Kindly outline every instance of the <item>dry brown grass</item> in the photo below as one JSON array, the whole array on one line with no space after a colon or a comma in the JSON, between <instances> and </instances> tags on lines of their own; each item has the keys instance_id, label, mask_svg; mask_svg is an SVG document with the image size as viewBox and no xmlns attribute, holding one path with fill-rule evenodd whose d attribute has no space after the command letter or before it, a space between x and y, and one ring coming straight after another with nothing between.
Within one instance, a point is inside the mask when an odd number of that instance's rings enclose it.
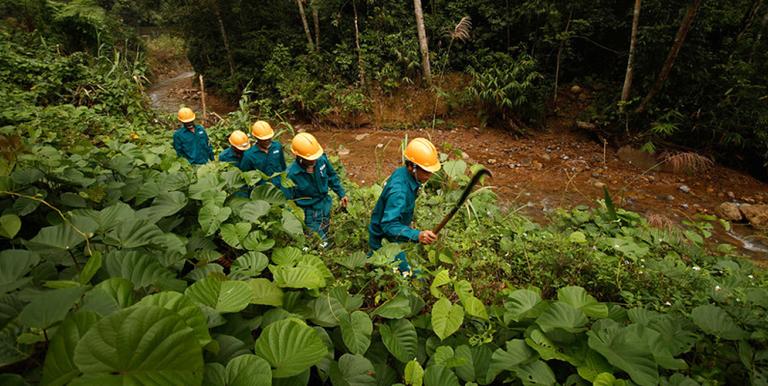
<instances>
[{"instance_id":1,"label":"dry brown grass","mask_svg":"<svg viewBox=\"0 0 768 386\"><path fill-rule=\"evenodd\" d=\"M652 213L646 214L646 217L649 225L655 228L667 231L672 231L676 229L675 223L669 218L663 215Z\"/></svg>"},{"instance_id":2,"label":"dry brown grass","mask_svg":"<svg viewBox=\"0 0 768 386\"><path fill-rule=\"evenodd\" d=\"M674 172L678 173L682 172L684 173L695 174L708 171L714 166L714 162L709 158L693 152L681 152L677 153L663 153L662 158L663 162Z\"/></svg>"},{"instance_id":3,"label":"dry brown grass","mask_svg":"<svg viewBox=\"0 0 768 386\"><path fill-rule=\"evenodd\" d=\"M464 16L456 25L453 30L449 30L445 33L451 40L466 41L470 39L470 34L472 26L471 19L469 16Z\"/></svg>"}]
</instances>

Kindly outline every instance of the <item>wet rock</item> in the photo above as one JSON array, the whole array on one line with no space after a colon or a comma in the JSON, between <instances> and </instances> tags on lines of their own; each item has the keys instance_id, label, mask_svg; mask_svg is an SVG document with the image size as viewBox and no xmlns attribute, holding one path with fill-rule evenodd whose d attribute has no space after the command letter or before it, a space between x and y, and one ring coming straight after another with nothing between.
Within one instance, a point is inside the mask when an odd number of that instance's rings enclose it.
<instances>
[{"instance_id":1,"label":"wet rock","mask_svg":"<svg viewBox=\"0 0 768 386\"><path fill-rule=\"evenodd\" d=\"M598 181L599 182L595 182L594 185L596 188L601 189L606 186L606 184L602 182Z\"/></svg>"},{"instance_id":2,"label":"wet rock","mask_svg":"<svg viewBox=\"0 0 768 386\"><path fill-rule=\"evenodd\" d=\"M356 141L360 141L362 140L371 134L367 133L363 133L365 134L360 134L354 137Z\"/></svg>"},{"instance_id":3,"label":"wet rock","mask_svg":"<svg viewBox=\"0 0 768 386\"><path fill-rule=\"evenodd\" d=\"M384 145L383 143L379 143L378 145L377 143L377 148L381 149L382 147L383 149Z\"/></svg>"},{"instance_id":4,"label":"wet rock","mask_svg":"<svg viewBox=\"0 0 768 386\"><path fill-rule=\"evenodd\" d=\"M594 124L589 122L579 121L577 120L575 123L577 128L579 129L586 130L596 130L597 126Z\"/></svg>"},{"instance_id":5,"label":"wet rock","mask_svg":"<svg viewBox=\"0 0 768 386\"><path fill-rule=\"evenodd\" d=\"M569 160L569 156L565 155L562 155L561 159L562 158L564 160Z\"/></svg>"},{"instance_id":6,"label":"wet rock","mask_svg":"<svg viewBox=\"0 0 768 386\"><path fill-rule=\"evenodd\" d=\"M689 207L690 206L686 203L684 203L680 205L680 207L687 210Z\"/></svg>"},{"instance_id":7,"label":"wet rock","mask_svg":"<svg viewBox=\"0 0 768 386\"><path fill-rule=\"evenodd\" d=\"M718 215L724 219L730 221L740 221L744 218L737 204L729 202L724 202L719 205L716 210Z\"/></svg>"},{"instance_id":8,"label":"wet rock","mask_svg":"<svg viewBox=\"0 0 768 386\"><path fill-rule=\"evenodd\" d=\"M551 156L548 154L544 154L540 157L545 161L551 161Z\"/></svg>"},{"instance_id":9,"label":"wet rock","mask_svg":"<svg viewBox=\"0 0 768 386\"><path fill-rule=\"evenodd\" d=\"M543 164L537 161L532 161L531 165L534 170L540 170L543 168Z\"/></svg>"},{"instance_id":10,"label":"wet rock","mask_svg":"<svg viewBox=\"0 0 768 386\"><path fill-rule=\"evenodd\" d=\"M467 153L462 151L461 153L462 159L466 160L470 158L470 157Z\"/></svg>"},{"instance_id":11,"label":"wet rock","mask_svg":"<svg viewBox=\"0 0 768 386\"><path fill-rule=\"evenodd\" d=\"M488 159L487 162L488 164L492 165L496 164L497 160L492 158L490 159Z\"/></svg>"},{"instance_id":12,"label":"wet rock","mask_svg":"<svg viewBox=\"0 0 768 386\"><path fill-rule=\"evenodd\" d=\"M707 193L714 193L715 189L713 187L709 187L706 189Z\"/></svg>"},{"instance_id":13,"label":"wet rock","mask_svg":"<svg viewBox=\"0 0 768 386\"><path fill-rule=\"evenodd\" d=\"M340 156L345 156L350 154L350 150L342 145L340 145L337 150L337 154Z\"/></svg>"},{"instance_id":14,"label":"wet rock","mask_svg":"<svg viewBox=\"0 0 768 386\"><path fill-rule=\"evenodd\" d=\"M674 201L675 197L672 195L660 195L662 196L658 196L657 198L662 201Z\"/></svg>"},{"instance_id":15,"label":"wet rock","mask_svg":"<svg viewBox=\"0 0 768 386\"><path fill-rule=\"evenodd\" d=\"M753 205L746 204L739 206L740 211L751 225L756 228L768 228L768 205Z\"/></svg>"},{"instance_id":16,"label":"wet rock","mask_svg":"<svg viewBox=\"0 0 768 386\"><path fill-rule=\"evenodd\" d=\"M679 185L679 190L684 193L690 193L690 188L686 185L681 185L680 187Z\"/></svg>"},{"instance_id":17,"label":"wet rock","mask_svg":"<svg viewBox=\"0 0 768 386\"><path fill-rule=\"evenodd\" d=\"M578 85L574 85L570 87L570 92L574 94L578 94L582 92L582 88Z\"/></svg>"},{"instance_id":18,"label":"wet rock","mask_svg":"<svg viewBox=\"0 0 768 386\"><path fill-rule=\"evenodd\" d=\"M735 199L735 195L734 192L730 191L729 192L728 190L727 195L730 199Z\"/></svg>"},{"instance_id":19,"label":"wet rock","mask_svg":"<svg viewBox=\"0 0 768 386\"><path fill-rule=\"evenodd\" d=\"M601 177L601 174L596 172L595 172L590 175L594 178L598 178Z\"/></svg>"}]
</instances>

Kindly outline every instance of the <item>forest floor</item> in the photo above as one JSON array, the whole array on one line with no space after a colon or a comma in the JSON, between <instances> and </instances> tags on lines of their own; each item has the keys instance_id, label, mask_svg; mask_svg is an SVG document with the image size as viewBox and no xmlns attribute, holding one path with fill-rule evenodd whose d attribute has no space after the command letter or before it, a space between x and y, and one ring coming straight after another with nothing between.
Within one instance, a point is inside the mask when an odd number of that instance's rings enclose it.
<instances>
[{"instance_id":1,"label":"forest floor","mask_svg":"<svg viewBox=\"0 0 768 386\"><path fill-rule=\"evenodd\" d=\"M545 222L549 213L558 208L568 209L578 205L594 205L596 200L603 198L603 185L608 189L617 205L643 214L658 225L670 225L693 219L698 214L714 214L717 207L724 202L768 204L768 185L744 173L718 165L696 173L676 173L663 165L649 170L656 162L644 153L626 148L620 149L600 143L575 125L576 116L589 102L585 99L565 96L559 114L547 117L543 129L530 131L528 136L520 136L508 130L473 125L464 117L451 129L387 129L379 127L375 118L364 127L337 128L322 124L294 123L294 129L312 131L330 155L338 155L352 181L360 185L382 183L401 162L400 148L403 138L427 137L443 151L486 166L495 174L490 182L504 207L522 213L539 222ZM190 66L156 74L155 84L146 91L154 109L169 113L174 112L183 104L201 112L201 101L198 80ZM743 224L735 224L729 233L718 227L714 237L719 241L732 243L761 263L768 263L768 243L765 234ZM236 104L208 92L206 96L207 111L223 116L236 108ZM404 101L402 111L408 111L410 106L418 106L420 101ZM379 104L391 105L393 98Z\"/></svg>"}]
</instances>

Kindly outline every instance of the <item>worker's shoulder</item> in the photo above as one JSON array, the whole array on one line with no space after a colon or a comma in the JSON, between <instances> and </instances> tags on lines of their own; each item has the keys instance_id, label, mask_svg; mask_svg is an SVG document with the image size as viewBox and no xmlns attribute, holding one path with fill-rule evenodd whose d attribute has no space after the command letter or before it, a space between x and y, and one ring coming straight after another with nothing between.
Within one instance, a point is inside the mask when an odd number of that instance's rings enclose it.
<instances>
[{"instance_id":1,"label":"worker's shoulder","mask_svg":"<svg viewBox=\"0 0 768 386\"><path fill-rule=\"evenodd\" d=\"M294 176L299 174L302 170L300 165L295 161L288 166L287 171L287 175L290 176Z\"/></svg>"}]
</instances>

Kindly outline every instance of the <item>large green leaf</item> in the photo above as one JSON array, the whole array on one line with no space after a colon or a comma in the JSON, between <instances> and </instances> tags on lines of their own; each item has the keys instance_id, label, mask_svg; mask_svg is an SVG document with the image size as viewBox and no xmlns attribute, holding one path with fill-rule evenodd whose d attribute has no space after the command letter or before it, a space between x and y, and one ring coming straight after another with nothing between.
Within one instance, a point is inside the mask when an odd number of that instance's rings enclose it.
<instances>
[{"instance_id":1,"label":"large green leaf","mask_svg":"<svg viewBox=\"0 0 768 386\"><path fill-rule=\"evenodd\" d=\"M391 320L386 324L382 324L379 331L383 342L389 352L397 359L401 362L405 363L416 357L418 337L414 326L408 319Z\"/></svg>"},{"instance_id":2,"label":"large green leaf","mask_svg":"<svg viewBox=\"0 0 768 386\"><path fill-rule=\"evenodd\" d=\"M252 191L250 197L251 201L265 201L269 203L278 205L282 204L286 202L285 196L281 190L272 184L263 184L255 187Z\"/></svg>"},{"instance_id":3,"label":"large green leaf","mask_svg":"<svg viewBox=\"0 0 768 386\"><path fill-rule=\"evenodd\" d=\"M457 331L463 322L464 315L464 311L461 306L453 304L447 299L444 298L437 301L433 306L431 316L431 322L433 330L440 339L443 340Z\"/></svg>"},{"instance_id":4,"label":"large green leaf","mask_svg":"<svg viewBox=\"0 0 768 386\"><path fill-rule=\"evenodd\" d=\"M369 360L361 355L343 354L337 363L332 361L330 371L330 377L334 386L372 386L376 385L376 380L373 375L375 374L373 365Z\"/></svg>"},{"instance_id":5,"label":"large green leaf","mask_svg":"<svg viewBox=\"0 0 768 386\"><path fill-rule=\"evenodd\" d=\"M380 316L389 319L400 319L408 316L411 312L410 302L407 296L402 293L398 293L395 297L387 301L374 310L372 314L374 316Z\"/></svg>"},{"instance_id":6,"label":"large green leaf","mask_svg":"<svg viewBox=\"0 0 768 386\"><path fill-rule=\"evenodd\" d=\"M525 340L528 345L539 353L542 359L549 360L555 359L565 361L575 365L576 360L562 352L562 349L553 342L540 330L536 328L529 328L526 332L526 336Z\"/></svg>"},{"instance_id":7,"label":"large green leaf","mask_svg":"<svg viewBox=\"0 0 768 386\"><path fill-rule=\"evenodd\" d=\"M706 333L728 340L738 340L748 337L748 334L736 324L734 320L720 307L711 304L699 306L693 309L691 313L691 319L700 329Z\"/></svg>"},{"instance_id":8,"label":"large green leaf","mask_svg":"<svg viewBox=\"0 0 768 386\"><path fill-rule=\"evenodd\" d=\"M507 311L504 316L505 320L509 320L518 321L529 318L534 318L538 316L533 311L536 306L541 302L541 298L538 293L530 290L521 289L513 291L509 296L508 300L504 304L504 306Z\"/></svg>"},{"instance_id":9,"label":"large green leaf","mask_svg":"<svg viewBox=\"0 0 768 386\"><path fill-rule=\"evenodd\" d=\"M24 344L18 341L18 337L22 331L21 327L16 326L14 322L5 326L0 332L0 367L4 367L27 359L34 351L34 347L30 345Z\"/></svg>"},{"instance_id":10,"label":"large green leaf","mask_svg":"<svg viewBox=\"0 0 768 386\"><path fill-rule=\"evenodd\" d=\"M424 377L424 386L459 386L459 382L457 376L447 367L439 365L436 365L427 367Z\"/></svg>"},{"instance_id":11,"label":"large green leaf","mask_svg":"<svg viewBox=\"0 0 768 386\"><path fill-rule=\"evenodd\" d=\"M256 223L262 217L269 213L270 209L270 205L268 202L261 200L253 201L244 204L239 210L238 215L244 220L248 221L252 223Z\"/></svg>"},{"instance_id":12,"label":"large green leaf","mask_svg":"<svg viewBox=\"0 0 768 386\"><path fill-rule=\"evenodd\" d=\"M0 252L0 294L14 290L22 286L31 279L23 277L40 261L38 254L28 251L19 249L19 250L8 249Z\"/></svg>"},{"instance_id":13,"label":"large green leaf","mask_svg":"<svg viewBox=\"0 0 768 386\"><path fill-rule=\"evenodd\" d=\"M493 380L497 375L503 371L513 371L517 370L519 366L535 358L535 354L526 344L524 340L520 339L515 339L506 342L506 349L499 348L493 353L488 371L488 380Z\"/></svg>"},{"instance_id":14,"label":"large green leaf","mask_svg":"<svg viewBox=\"0 0 768 386\"><path fill-rule=\"evenodd\" d=\"M93 277L98 271L101 267L103 262L102 253L99 251L95 251L88 259L86 264L80 273L78 278L81 285L86 285Z\"/></svg>"},{"instance_id":15,"label":"large green leaf","mask_svg":"<svg viewBox=\"0 0 768 386\"><path fill-rule=\"evenodd\" d=\"M558 289L558 300L570 305L577 309L581 310L587 316L595 318L608 318L608 309L607 305L599 303L595 298L588 294L584 288L575 286L569 286Z\"/></svg>"},{"instance_id":16,"label":"large green leaf","mask_svg":"<svg viewBox=\"0 0 768 386\"><path fill-rule=\"evenodd\" d=\"M199 384L202 379L204 366L201 347L193 331L176 313L161 307L144 305L132 307L115 313L97 322L82 338L75 349L74 362L84 375L73 382L74 385L117 384L135 385L144 384Z\"/></svg>"},{"instance_id":17,"label":"large green leaf","mask_svg":"<svg viewBox=\"0 0 768 386\"><path fill-rule=\"evenodd\" d=\"M431 285L430 286L430 292L433 296L437 298L442 298L446 296L441 292L440 287L448 284L452 281L450 277L449 270L444 269L435 274L435 275Z\"/></svg>"},{"instance_id":18,"label":"large green leaf","mask_svg":"<svg viewBox=\"0 0 768 386\"><path fill-rule=\"evenodd\" d=\"M22 311L19 316L19 320L24 326L45 329L57 322L63 320L69 311L80 298L85 291L84 287L66 288L56 289L38 294L32 300Z\"/></svg>"},{"instance_id":19,"label":"large green leaf","mask_svg":"<svg viewBox=\"0 0 768 386\"><path fill-rule=\"evenodd\" d=\"M283 305L283 291L274 283L264 278L251 279L247 282L251 288L252 297L251 298L251 303L256 304L269 305L279 307Z\"/></svg>"},{"instance_id":20,"label":"large green leaf","mask_svg":"<svg viewBox=\"0 0 768 386\"><path fill-rule=\"evenodd\" d=\"M456 374L462 379L467 382L477 382L481 384L487 384L486 379L493 352L485 345L470 347L466 345L460 345L455 350L454 357L460 361L460 365L455 368Z\"/></svg>"},{"instance_id":21,"label":"large green leaf","mask_svg":"<svg viewBox=\"0 0 768 386\"><path fill-rule=\"evenodd\" d=\"M595 382L598 376L603 373L611 373L615 370L602 355L591 349L588 348L581 353L583 353L581 359L582 363L578 365L577 370L579 376L591 382Z\"/></svg>"},{"instance_id":22,"label":"large green leaf","mask_svg":"<svg viewBox=\"0 0 768 386\"><path fill-rule=\"evenodd\" d=\"M404 376L406 385L417 386L422 386L423 382L424 374L424 370L420 364L415 358L406 364L404 372Z\"/></svg>"},{"instance_id":23,"label":"large green leaf","mask_svg":"<svg viewBox=\"0 0 768 386\"><path fill-rule=\"evenodd\" d=\"M555 376L550 367L545 362L538 360L530 363L521 365L516 371L518 378L523 381L523 384L527 386L532 385L554 385L556 382Z\"/></svg>"},{"instance_id":24,"label":"large green leaf","mask_svg":"<svg viewBox=\"0 0 768 386\"><path fill-rule=\"evenodd\" d=\"M306 312L303 314L314 324L326 328L335 327L339 325L341 319L347 315L348 313L342 304L337 299L326 294L325 294L306 303Z\"/></svg>"},{"instance_id":25,"label":"large green leaf","mask_svg":"<svg viewBox=\"0 0 768 386\"><path fill-rule=\"evenodd\" d=\"M134 285L129 281L120 277L115 277L103 281L85 294L82 304L82 309L91 310L103 316L109 315L114 312L127 307L133 304L133 293Z\"/></svg>"},{"instance_id":26,"label":"large green leaf","mask_svg":"<svg viewBox=\"0 0 768 386\"><path fill-rule=\"evenodd\" d=\"M566 303L560 301L556 301L536 319L536 322L544 332L549 332L557 329L561 329L568 332L573 333L584 331L588 320L582 311Z\"/></svg>"},{"instance_id":27,"label":"large green leaf","mask_svg":"<svg viewBox=\"0 0 768 386\"><path fill-rule=\"evenodd\" d=\"M297 319L283 319L267 326L256 341L255 348L256 354L269 362L273 370L273 378L286 378L301 374L312 366L316 365L324 359L328 352L327 348L316 331Z\"/></svg>"},{"instance_id":28,"label":"large green leaf","mask_svg":"<svg viewBox=\"0 0 768 386\"><path fill-rule=\"evenodd\" d=\"M262 252L249 252L242 255L235 259L230 268L230 277L235 279L246 278L252 278L258 276L267 267L269 260Z\"/></svg>"},{"instance_id":29,"label":"large green leaf","mask_svg":"<svg viewBox=\"0 0 768 386\"><path fill-rule=\"evenodd\" d=\"M82 311L70 315L65 319L52 340L46 354L43 370L42 384L51 386L56 385L65 385L80 374L79 370L75 365L73 358L76 347L79 341L92 326L95 325L100 318L96 313L88 311Z\"/></svg>"},{"instance_id":30,"label":"large green leaf","mask_svg":"<svg viewBox=\"0 0 768 386\"><path fill-rule=\"evenodd\" d=\"M70 250L84 242L85 238L81 235L70 225L66 223L42 228L35 237L30 240L30 249L41 249L54 248L64 250Z\"/></svg>"},{"instance_id":31,"label":"large green leaf","mask_svg":"<svg viewBox=\"0 0 768 386\"><path fill-rule=\"evenodd\" d=\"M171 216L177 213L187 205L187 196L182 192L174 191L160 193L154 200L152 206L137 211L136 215L153 221L157 221L165 217Z\"/></svg>"},{"instance_id":32,"label":"large green leaf","mask_svg":"<svg viewBox=\"0 0 768 386\"><path fill-rule=\"evenodd\" d=\"M185 290L185 295L194 301L212 308L221 313L230 313L242 311L251 302L252 296L252 290L248 283L240 281L221 281L215 278L207 278L197 282Z\"/></svg>"},{"instance_id":33,"label":"large green leaf","mask_svg":"<svg viewBox=\"0 0 768 386\"><path fill-rule=\"evenodd\" d=\"M206 236L209 236L215 233L219 228L222 223L228 219L233 209L226 207L221 207L209 202L199 210L198 221L202 228L202 229Z\"/></svg>"},{"instance_id":34,"label":"large green leaf","mask_svg":"<svg viewBox=\"0 0 768 386\"><path fill-rule=\"evenodd\" d=\"M303 234L303 225L299 219L289 210L283 208L282 215L282 219L281 224L284 230L289 234L295 237Z\"/></svg>"},{"instance_id":35,"label":"large green leaf","mask_svg":"<svg viewBox=\"0 0 768 386\"><path fill-rule=\"evenodd\" d=\"M322 272L313 266L305 265L301 265L294 267L281 265L279 266L271 266L269 267L273 275L273 279L278 286L282 288L315 289L325 287L326 283Z\"/></svg>"},{"instance_id":36,"label":"large green leaf","mask_svg":"<svg viewBox=\"0 0 768 386\"><path fill-rule=\"evenodd\" d=\"M249 223L239 223L235 224L222 224L219 230L221 238L229 245L234 248L241 249L242 247L241 242L249 235L252 225Z\"/></svg>"},{"instance_id":37,"label":"large green leaf","mask_svg":"<svg viewBox=\"0 0 768 386\"><path fill-rule=\"evenodd\" d=\"M7 214L0 216L0 236L11 239L18 233L21 228L21 219L15 214Z\"/></svg>"},{"instance_id":38,"label":"large green leaf","mask_svg":"<svg viewBox=\"0 0 768 386\"><path fill-rule=\"evenodd\" d=\"M136 306L149 305L162 307L174 312L184 320L188 327L192 328L197 339L202 347L212 340L208 332L207 318L196 304L185 296L176 292L166 291L145 297L138 302Z\"/></svg>"},{"instance_id":39,"label":"large green leaf","mask_svg":"<svg viewBox=\"0 0 768 386\"><path fill-rule=\"evenodd\" d=\"M487 321L489 317L486 309L484 304L478 298L473 296L469 296L461 300L462 303L467 315L473 316Z\"/></svg>"},{"instance_id":40,"label":"large green leaf","mask_svg":"<svg viewBox=\"0 0 768 386\"><path fill-rule=\"evenodd\" d=\"M657 366L652 353L644 340L631 330L619 327L615 322L605 319L596 322L587 334L589 347L598 352L606 358L610 364L628 373L634 382L642 386L658 384L659 378Z\"/></svg>"},{"instance_id":41,"label":"large green leaf","mask_svg":"<svg viewBox=\"0 0 768 386\"><path fill-rule=\"evenodd\" d=\"M227 364L225 373L226 381L226 386L270 386L272 383L272 375L269 363L263 359L255 355L248 354L239 356L233 359Z\"/></svg>"},{"instance_id":42,"label":"large green leaf","mask_svg":"<svg viewBox=\"0 0 768 386\"><path fill-rule=\"evenodd\" d=\"M162 230L153 222L149 220L132 218L121 222L110 231L106 236L104 240L106 244L117 246L121 248L136 248L153 244L157 238L163 235Z\"/></svg>"},{"instance_id":43,"label":"large green leaf","mask_svg":"<svg viewBox=\"0 0 768 386\"><path fill-rule=\"evenodd\" d=\"M132 282L136 289L158 284L165 281L175 279L174 274L160 264L156 258L134 251L113 251L106 256L105 263L106 269L110 276L115 277L122 277Z\"/></svg>"},{"instance_id":44,"label":"large green leaf","mask_svg":"<svg viewBox=\"0 0 768 386\"><path fill-rule=\"evenodd\" d=\"M365 312L359 311L355 311L350 314L344 315L340 318L340 325L343 342L347 348L351 353L363 355L367 351L371 341L371 336L373 328L372 322L370 318Z\"/></svg>"}]
</instances>

